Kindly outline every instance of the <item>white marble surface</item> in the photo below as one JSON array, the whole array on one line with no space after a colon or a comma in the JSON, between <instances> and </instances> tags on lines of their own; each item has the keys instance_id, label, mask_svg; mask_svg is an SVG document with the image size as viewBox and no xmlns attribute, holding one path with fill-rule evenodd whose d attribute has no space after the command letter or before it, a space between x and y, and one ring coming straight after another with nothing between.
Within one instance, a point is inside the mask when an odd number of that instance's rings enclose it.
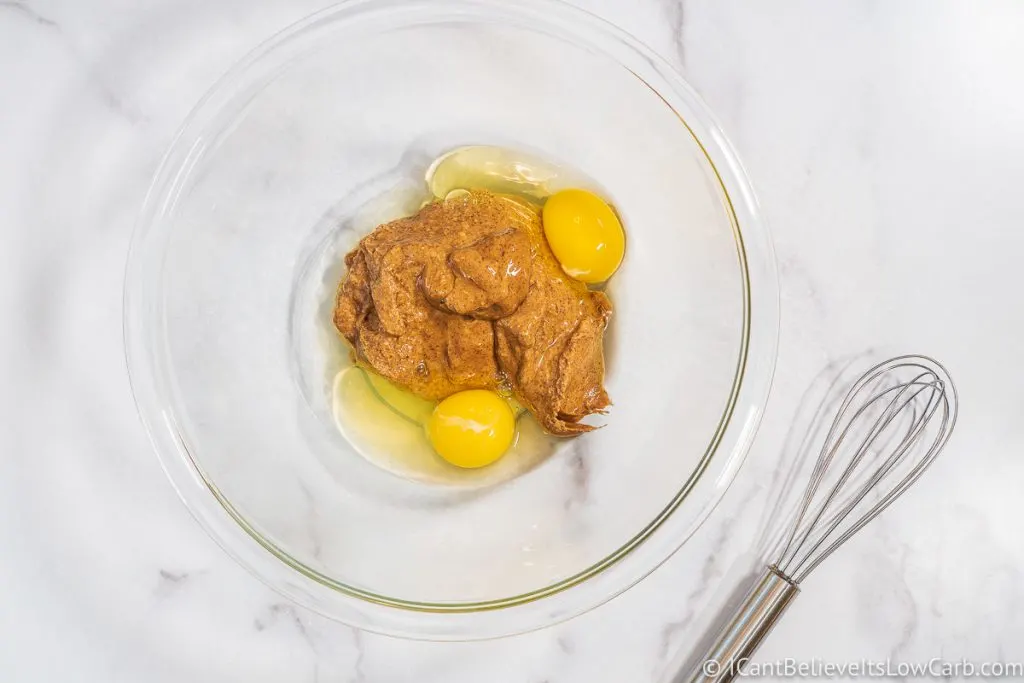
<instances>
[{"instance_id":1,"label":"white marble surface","mask_svg":"<svg viewBox=\"0 0 1024 683\"><path fill-rule=\"evenodd\" d=\"M803 390L829 361L871 348L923 351L945 360L960 385L963 418L947 454L911 494L820 569L758 658L841 661L862 659L925 662L931 658L1024 661L1024 432L1017 351L1024 324L1016 266L1024 243L1024 88L1024 5L1016 0L850 2L706 0L576 0L579 4L627 28L679 65L713 108L744 158L774 231L780 266L783 316L777 382L762 431L742 473L714 516L678 555L642 584L598 610L551 629L510 639L468 644L413 643L361 633L288 605L227 558L191 519L165 479L137 420L125 375L121 339L121 277L133 219L158 159L186 112L219 74L263 37L325 3L320 0L93 0L4 0L0 6L0 417L0 681L247 681L570 683L588 681L652 681L699 636L711 608L733 590L772 497L772 477Z\"/></svg>"}]
</instances>

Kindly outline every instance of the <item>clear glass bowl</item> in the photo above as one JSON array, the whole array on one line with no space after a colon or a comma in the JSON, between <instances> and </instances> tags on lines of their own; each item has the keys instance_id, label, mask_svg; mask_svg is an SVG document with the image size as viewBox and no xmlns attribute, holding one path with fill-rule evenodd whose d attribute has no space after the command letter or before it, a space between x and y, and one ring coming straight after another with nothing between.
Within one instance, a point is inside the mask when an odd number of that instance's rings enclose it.
<instances>
[{"instance_id":1,"label":"clear glass bowl","mask_svg":"<svg viewBox=\"0 0 1024 683\"><path fill-rule=\"evenodd\" d=\"M733 151L700 99L674 70L634 38L583 11L549 0L356 0L315 14L263 44L216 85L191 114L156 175L133 239L125 285L125 339L133 391L162 463L189 510L226 551L259 578L297 603L366 630L427 639L476 639L526 631L572 617L624 591L672 555L709 514L740 466L762 414L774 366L779 299L771 244L747 179ZM553 454L521 476L490 486L446 486L402 479L361 458L329 420L329 381L319 371L327 326L322 302L336 284L339 265L328 257L359 236L361 207L389 188L418 181L431 158L467 143L524 147L574 166L606 187L627 228L627 256L610 292L615 307L606 384L615 403L603 430L561 443Z\"/></svg>"}]
</instances>

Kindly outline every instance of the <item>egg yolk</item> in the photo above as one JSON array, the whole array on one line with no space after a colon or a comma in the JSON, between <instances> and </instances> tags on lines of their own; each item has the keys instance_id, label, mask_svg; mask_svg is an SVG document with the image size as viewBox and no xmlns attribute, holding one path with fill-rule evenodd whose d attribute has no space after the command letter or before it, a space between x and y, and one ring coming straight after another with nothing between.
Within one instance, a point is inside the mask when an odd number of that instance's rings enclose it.
<instances>
[{"instance_id":1,"label":"egg yolk","mask_svg":"<svg viewBox=\"0 0 1024 683\"><path fill-rule=\"evenodd\" d=\"M591 192L579 189L570 189L555 193L546 200L542 213L543 229L550 248L566 273L571 277L586 283L599 283L609 279L619 266L624 255L625 237L623 228L616 214L606 202Z\"/></svg>"},{"instance_id":2,"label":"egg yolk","mask_svg":"<svg viewBox=\"0 0 1024 683\"><path fill-rule=\"evenodd\" d=\"M511 446L515 432L515 420L512 410L506 401L494 392L485 390L469 390L454 394L443 400L436 406L427 423L428 436L436 452L448 462L461 468L479 468L493 463Z\"/></svg>"}]
</instances>

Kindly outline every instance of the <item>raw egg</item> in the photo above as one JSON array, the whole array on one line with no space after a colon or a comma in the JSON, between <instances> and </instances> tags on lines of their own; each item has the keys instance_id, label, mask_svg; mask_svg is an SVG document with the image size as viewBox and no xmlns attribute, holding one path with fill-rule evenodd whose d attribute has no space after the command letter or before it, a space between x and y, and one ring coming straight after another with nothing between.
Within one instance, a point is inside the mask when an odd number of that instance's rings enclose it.
<instances>
[{"instance_id":1,"label":"raw egg","mask_svg":"<svg viewBox=\"0 0 1024 683\"><path fill-rule=\"evenodd\" d=\"M515 433L515 417L508 403L495 392L484 390L469 390L454 394L441 401L435 408L427 423L428 436L436 452L451 464L464 468L478 468L491 464L503 455L512 444Z\"/></svg>"},{"instance_id":2,"label":"raw egg","mask_svg":"<svg viewBox=\"0 0 1024 683\"><path fill-rule=\"evenodd\" d=\"M618 217L609 205L597 195L583 189L569 189L552 194L544 204L542 216L544 233L552 251L566 273L571 277L586 283L599 283L608 280L619 266L624 255L625 243L624 231Z\"/></svg>"}]
</instances>

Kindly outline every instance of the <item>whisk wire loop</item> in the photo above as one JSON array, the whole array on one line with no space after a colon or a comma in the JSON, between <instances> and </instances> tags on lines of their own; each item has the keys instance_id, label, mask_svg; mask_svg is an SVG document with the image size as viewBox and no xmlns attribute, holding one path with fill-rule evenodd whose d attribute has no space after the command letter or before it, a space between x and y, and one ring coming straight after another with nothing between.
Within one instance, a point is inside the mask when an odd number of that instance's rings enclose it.
<instances>
[{"instance_id":1,"label":"whisk wire loop","mask_svg":"<svg viewBox=\"0 0 1024 683\"><path fill-rule=\"evenodd\" d=\"M904 356L878 364L853 384L841 403L836 416L829 428L806 490L774 566L798 584L830 554L882 511L917 479L938 453L948 438L955 420L955 390L944 368L928 357ZM869 496L871 506L855 517ZM884 483L889 480L896 480L886 492Z\"/></svg>"}]
</instances>

